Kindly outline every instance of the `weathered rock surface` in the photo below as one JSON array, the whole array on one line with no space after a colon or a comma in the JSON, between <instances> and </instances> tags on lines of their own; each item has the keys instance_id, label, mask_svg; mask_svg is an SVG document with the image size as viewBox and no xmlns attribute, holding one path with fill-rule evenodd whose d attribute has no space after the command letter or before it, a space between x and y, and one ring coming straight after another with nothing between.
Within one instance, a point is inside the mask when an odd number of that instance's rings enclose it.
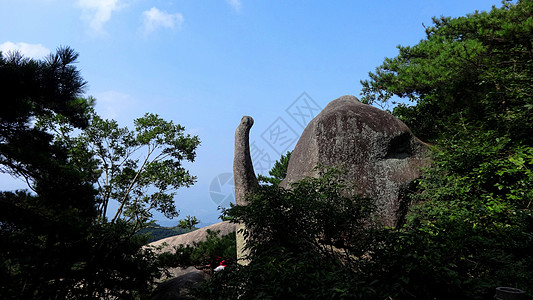
<instances>
[{"instance_id":1,"label":"weathered rock surface","mask_svg":"<svg viewBox=\"0 0 533 300\"><path fill-rule=\"evenodd\" d=\"M235 203L238 205L245 205L245 197L256 189L258 185L258 181L254 172L253 165L251 160L249 144L249 132L254 123L253 117L243 116L240 123L237 128L235 134L235 144L233 168L235 195Z\"/></svg>"},{"instance_id":2,"label":"weathered rock surface","mask_svg":"<svg viewBox=\"0 0 533 300\"><path fill-rule=\"evenodd\" d=\"M174 247L179 247L180 245L187 246L193 246L194 241L195 242L205 241L208 235L207 230L216 231L220 231L219 235L222 236L236 231L236 227L237 225L228 221L225 221L217 223L204 227L191 232L171 237L165 238L151 243L148 245L156 247L160 247L160 252L174 252Z\"/></svg>"},{"instance_id":3,"label":"weathered rock surface","mask_svg":"<svg viewBox=\"0 0 533 300\"><path fill-rule=\"evenodd\" d=\"M343 167L347 169L346 180L354 185L356 193L373 198L377 207L377 214L386 226L396 226L403 214L407 204L404 200L404 194L413 180L419 177L421 168L428 164L427 153L428 147L414 136L405 124L390 114L377 108L361 103L355 96L344 96L329 103L324 110L309 123L302 134L291 156L285 181L281 185L285 187L307 176L317 177L317 172L313 169L319 164L328 167Z\"/></svg>"},{"instance_id":4,"label":"weathered rock surface","mask_svg":"<svg viewBox=\"0 0 533 300\"><path fill-rule=\"evenodd\" d=\"M249 132L254 123L253 117L243 116L235 132L235 146L234 153L233 170L235 197L235 203L238 205L246 205L246 196L254 192L258 185L258 181L254 171L250 155L249 140ZM237 228L236 238L237 258L237 262L244 265L248 263L245 258L247 254L244 250L245 246L245 239L243 234L244 224L240 224Z\"/></svg>"},{"instance_id":5,"label":"weathered rock surface","mask_svg":"<svg viewBox=\"0 0 533 300\"><path fill-rule=\"evenodd\" d=\"M187 268L174 268L169 270L171 279L161 282L150 298L152 300L183 299L194 299L190 294L190 290L210 277L206 273L192 266ZM228 221L223 221L196 230L188 233L162 239L149 244L150 247L155 247L158 252L174 252L176 247L185 246L193 246L194 242L206 241L208 234L208 230L218 232L220 236L226 235L236 231L237 225Z\"/></svg>"},{"instance_id":6,"label":"weathered rock surface","mask_svg":"<svg viewBox=\"0 0 533 300\"><path fill-rule=\"evenodd\" d=\"M206 280L207 280L207 275L203 272L199 270L194 269L194 267L190 267L186 272L179 276L160 283L158 287L154 292L150 298L150 300L177 300L196 299L195 297L191 296L190 291L197 286Z\"/></svg>"}]
</instances>

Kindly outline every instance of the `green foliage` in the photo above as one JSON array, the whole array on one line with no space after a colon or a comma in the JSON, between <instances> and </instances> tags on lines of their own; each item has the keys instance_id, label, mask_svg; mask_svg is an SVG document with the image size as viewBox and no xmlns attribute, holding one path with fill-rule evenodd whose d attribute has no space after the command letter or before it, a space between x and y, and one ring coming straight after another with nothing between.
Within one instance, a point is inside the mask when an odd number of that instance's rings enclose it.
<instances>
[{"instance_id":1,"label":"green foliage","mask_svg":"<svg viewBox=\"0 0 533 300\"><path fill-rule=\"evenodd\" d=\"M292 152L288 151L285 155L282 155L280 159L276 161L273 167L269 172L270 177L268 177L258 174L258 181L268 183L276 186L280 184L284 180L286 176L289 162L290 158Z\"/></svg>"},{"instance_id":2,"label":"green foliage","mask_svg":"<svg viewBox=\"0 0 533 300\"><path fill-rule=\"evenodd\" d=\"M174 253L167 252L160 254L159 258L162 266L169 267L210 266L213 270L217 265L217 261L223 259L230 263L236 261L236 246L235 233L221 236L219 231L208 230L206 240L204 241L194 242L192 246L185 246L181 245L175 249Z\"/></svg>"},{"instance_id":3,"label":"green foliage","mask_svg":"<svg viewBox=\"0 0 533 300\"><path fill-rule=\"evenodd\" d=\"M185 229L191 229L195 227L199 222L199 221L196 217L192 216L187 216L186 219L183 219L179 221L178 227Z\"/></svg>"},{"instance_id":4,"label":"green foliage","mask_svg":"<svg viewBox=\"0 0 533 300\"><path fill-rule=\"evenodd\" d=\"M46 298L65 292L68 283L62 281L68 274L71 267L80 259L74 251L83 243L86 230L96 215L93 201L95 192L91 184L85 181L86 174L71 164L64 145L52 142L52 136L34 126L33 120L40 117L61 116L74 127L81 128L87 125L87 109L90 103L78 98L85 84L74 65L78 55L71 48L59 48L56 53L41 61L30 60L17 53L0 56L0 86L2 90L0 118L0 171L25 179L32 189L33 194L26 191L0 192L0 294L2 298Z\"/></svg>"},{"instance_id":5,"label":"green foliage","mask_svg":"<svg viewBox=\"0 0 533 300\"><path fill-rule=\"evenodd\" d=\"M359 279L345 269L313 256L309 256L309 253L296 253L288 252L281 254L257 257L264 260L261 264L256 263L246 266L234 265L226 267L223 271L215 273L209 282L200 287L196 292L200 299L387 299L374 284Z\"/></svg>"},{"instance_id":6,"label":"green foliage","mask_svg":"<svg viewBox=\"0 0 533 300\"><path fill-rule=\"evenodd\" d=\"M383 246L373 250L374 271L381 284L386 287L396 287L390 293L396 297L408 299L414 297L425 299L436 297L444 298L487 299L494 294L494 288L498 286L512 286L531 292L533 288L531 281L533 262L533 217L530 209L532 176L529 170L532 164L531 148L521 147L515 152L502 153L500 149L505 149L510 140L499 140L498 144L492 143L493 133L472 130L463 132L464 136L456 136L462 143L449 140L446 148L443 142L441 148L434 148L434 164L419 182L419 193L414 196L415 203L412 207L405 227L395 231L382 231L378 238Z\"/></svg>"},{"instance_id":7,"label":"green foliage","mask_svg":"<svg viewBox=\"0 0 533 300\"><path fill-rule=\"evenodd\" d=\"M237 222L246 224L245 235L250 253L251 263L247 266L232 266L214 276L210 283L202 289L202 293L210 294L207 298L216 296L220 299L277 299L281 298L302 299L346 298L365 299L380 294L372 286L354 275L364 261L359 258L372 240L370 233L373 206L370 200L355 196L351 197L345 196L346 186L339 178L339 172L330 169L322 172L320 178L307 178L293 185L291 190L285 190L273 185L263 185L248 200L248 206L234 206L225 212Z\"/></svg>"},{"instance_id":8,"label":"green foliage","mask_svg":"<svg viewBox=\"0 0 533 300\"><path fill-rule=\"evenodd\" d=\"M84 248L78 249L79 261L70 268L68 275L62 281L68 281L67 289L61 291L66 293L66 299L137 299L147 297L153 289L155 279L163 275L155 253L151 249L143 247L147 241L145 236L132 234L131 224L121 220L115 223L98 224L91 227L83 242Z\"/></svg>"},{"instance_id":9,"label":"green foliage","mask_svg":"<svg viewBox=\"0 0 533 300\"><path fill-rule=\"evenodd\" d=\"M441 147L434 150L435 165L428 170L420 181L420 192L415 198L419 204L412 209L409 221L405 229L406 235L420 234L421 244L426 244L425 249L413 247L412 252L425 253L431 252L439 255L432 254L425 267L447 266L448 270L447 274L454 276L455 281L434 280L444 286L455 289L455 293L473 293L467 297L473 299L490 294L495 286L515 286L528 291L533 290L531 281L533 262L532 252L533 246L533 217L530 209L533 187L530 169L533 165L532 148L522 146L509 149L510 140L497 137L494 132L468 130L457 134L454 138L440 143ZM424 277L437 279L446 273L428 273Z\"/></svg>"},{"instance_id":10,"label":"green foliage","mask_svg":"<svg viewBox=\"0 0 533 300\"><path fill-rule=\"evenodd\" d=\"M426 28L426 39L413 46L399 46L399 55L394 58L388 58L370 76L370 80L362 81L364 101L371 103L378 101L389 101L393 95L406 98L418 104L414 106L401 105L394 111L421 139L434 141L444 129L458 127L465 123L480 122L484 129L496 130L499 135L511 134L518 140L523 140L531 143L532 106L531 99L533 81L533 55L531 43L533 23L533 2L526 0L514 4L508 0L501 8L494 8L489 12L477 12L465 17L453 18L434 18L434 26Z\"/></svg>"},{"instance_id":11,"label":"green foliage","mask_svg":"<svg viewBox=\"0 0 533 300\"><path fill-rule=\"evenodd\" d=\"M56 54L51 54L43 60L35 60L26 58L17 52L5 54L0 52L0 83L4 92L2 98L4 103L1 115L3 124L9 124L13 127L3 127L4 134L9 130L28 130L32 128L31 119L38 116L60 114L77 127L84 127L87 123L86 109L90 104L78 98L86 85L75 65L78 55L75 51L67 47L58 48Z\"/></svg>"},{"instance_id":12,"label":"green foliage","mask_svg":"<svg viewBox=\"0 0 533 300\"><path fill-rule=\"evenodd\" d=\"M198 291L202 297L212 299L277 299L286 297L297 299L317 298L322 299L487 299L493 296L495 286L513 286L531 291L533 236L533 217L522 200L512 204L486 197L486 192L479 190L479 182L470 183L469 188L456 182L454 173L447 173L451 159L435 161L437 168L431 169L419 183L420 193L414 196L416 204L412 207L406 225L400 229L375 227L371 223L372 205L364 199L344 197L342 191L346 187L339 183L338 173L332 170L322 173L320 178L309 178L293 186L293 190L288 191L272 186L263 186L251 197L248 205L231 207L227 212L237 222L245 222L251 261L247 266L230 266L216 275ZM531 152L525 151L507 157L492 172L503 172L517 176L515 193L520 194L519 187L532 183L529 170L532 162ZM489 159L497 150L484 148L483 144L475 145L482 139L472 139L472 144L464 146L472 153ZM454 168L478 174L478 169L454 164ZM482 185L490 187L492 178L479 178L486 182ZM442 186L442 180L446 176L451 186ZM463 181L470 177L460 176Z\"/></svg>"},{"instance_id":13,"label":"green foliage","mask_svg":"<svg viewBox=\"0 0 533 300\"><path fill-rule=\"evenodd\" d=\"M119 126L115 120L105 120L92 112L89 126L76 136L72 136L73 128L61 119L40 119L39 126L55 133L56 140L68 144L72 160L79 169L89 171L98 187L97 207L100 221L104 222L110 215L110 223L122 218L134 224L136 229L144 227L152 219L152 211L157 210L170 219L178 215L174 202L176 191L181 187L188 187L194 183L195 179L182 165L183 160L194 161L196 155L195 150L200 142L198 137L184 134L184 127L171 121L166 121L154 114L147 114L143 117L134 120L135 130ZM108 209L112 202L118 203L118 209L112 212Z\"/></svg>"},{"instance_id":14,"label":"green foliage","mask_svg":"<svg viewBox=\"0 0 533 300\"><path fill-rule=\"evenodd\" d=\"M53 206L52 210L57 209L57 213L70 211L67 215L85 214L85 218L93 215L94 209L90 200L93 194L92 187L83 181L85 174L74 168L69 162L63 145L52 143L52 137L47 133L34 126L33 119L48 116L62 116L72 127L83 128L88 122L87 109L91 103L78 98L85 85L77 69L73 65L79 55L68 47L58 49L56 54L52 54L42 61L37 61L25 58L17 52L6 55L0 54L0 86L3 91L2 100L2 109L0 113L0 171L26 180L40 197L25 197L23 201L32 201L31 209L47 211L46 206ZM85 192L81 196L73 197L79 190ZM58 186L62 186L61 190L54 190ZM78 209L76 213L72 212L73 208ZM11 203L5 205L17 205Z\"/></svg>"},{"instance_id":15,"label":"green foliage","mask_svg":"<svg viewBox=\"0 0 533 300\"><path fill-rule=\"evenodd\" d=\"M531 40L533 36L533 1L505 1L503 7L458 18L434 18L434 26L426 28L426 39L411 47L399 47L400 52L397 57L386 60L363 84L364 100L368 103L390 100L392 96L404 97L416 103L412 106L399 105L392 112L409 125L415 134L434 143L432 151L434 162L419 181L418 190L405 227L382 236L384 248L376 250L375 263L385 272L380 275L382 281L396 284L395 296L402 298L416 297L426 299L433 297L483 299L492 296L495 286L514 286L532 293L533 239L533 222L531 210L533 191L531 168L533 156L532 100L533 56ZM402 263L401 267L393 263L399 258Z\"/></svg>"},{"instance_id":16,"label":"green foliage","mask_svg":"<svg viewBox=\"0 0 533 300\"><path fill-rule=\"evenodd\" d=\"M373 208L370 200L362 199L357 196L350 197L344 196L343 192L347 191L347 184L339 179L339 171L330 169L319 172L320 178L307 178L292 185L290 191L274 186L263 186L249 199L251 203L245 206L234 206L226 213L234 217L235 222L246 224L245 234L250 245L255 245L250 249L252 253L266 249L272 250L278 247L288 248L294 251L313 251L317 254L334 255L333 247L345 250L344 255L349 256L351 251L347 247L364 241L364 225L369 221ZM291 226L279 226L279 224L292 224Z\"/></svg>"},{"instance_id":17,"label":"green foliage","mask_svg":"<svg viewBox=\"0 0 533 300\"><path fill-rule=\"evenodd\" d=\"M193 160L197 137L184 136L182 127L149 114L136 120L136 130L132 132L118 127L114 121L103 120L96 116L91 107L95 100L80 98L85 83L74 65L78 55L71 48L61 48L41 62L28 59L17 53L0 56L0 86L3 92L1 99L3 108L0 112L0 171L26 180L32 191L0 191L0 299L138 299L148 295L153 286L153 281L161 275L158 260L150 250L142 247L146 244L146 236L134 234L150 216L143 211L153 207L169 215L177 214L167 190L190 185L194 179L180 164L182 159ZM108 199L119 199L121 205L112 222L104 222ZM134 153L144 147L145 159L139 162ZM143 194L147 189L156 190L153 194ZM78 137L71 138L74 132L82 132ZM94 184L101 183L96 191Z\"/></svg>"}]
</instances>

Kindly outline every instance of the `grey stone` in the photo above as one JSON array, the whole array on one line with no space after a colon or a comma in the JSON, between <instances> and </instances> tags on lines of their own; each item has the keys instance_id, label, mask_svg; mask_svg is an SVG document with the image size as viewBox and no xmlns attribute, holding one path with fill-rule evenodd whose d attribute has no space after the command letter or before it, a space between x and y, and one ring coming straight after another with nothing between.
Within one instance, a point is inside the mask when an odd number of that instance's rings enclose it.
<instances>
[{"instance_id":1,"label":"grey stone","mask_svg":"<svg viewBox=\"0 0 533 300\"><path fill-rule=\"evenodd\" d=\"M246 205L245 200L246 196L254 191L258 186L258 182L254 172L250 154L249 141L249 133L254 121L252 117L244 116L236 130L235 135L235 150L234 155L233 170L235 194L235 202L239 205Z\"/></svg>"},{"instance_id":2,"label":"grey stone","mask_svg":"<svg viewBox=\"0 0 533 300\"><path fill-rule=\"evenodd\" d=\"M175 247L186 246L192 246L198 242L205 241L208 235L208 231L219 232L219 236L224 236L236 231L236 224L232 223L228 221L222 221L193 231L188 233L178 235L166 238L150 243L149 246L157 250L158 253L167 252L174 252Z\"/></svg>"},{"instance_id":3,"label":"grey stone","mask_svg":"<svg viewBox=\"0 0 533 300\"><path fill-rule=\"evenodd\" d=\"M207 279L207 277L204 272L192 268L187 272L180 276L170 279L159 284L158 288L154 292L150 298L150 300L171 300L180 299L184 300L189 299L196 299L190 295L190 290L197 286L203 282Z\"/></svg>"},{"instance_id":4,"label":"grey stone","mask_svg":"<svg viewBox=\"0 0 533 300\"><path fill-rule=\"evenodd\" d=\"M208 278L207 273L192 266L185 268L172 268L168 269L171 278L165 281L161 282L153 293L150 299L153 300L179 299L193 299L189 292L193 288L203 281ZM237 224L234 224L228 221L223 221L212 225L195 230L191 232L159 240L151 243L147 246L153 250L158 254L166 252L169 253L174 253L176 248L183 246L194 246L195 243L207 240L209 231L218 232L218 236L224 236L236 231Z\"/></svg>"},{"instance_id":5,"label":"grey stone","mask_svg":"<svg viewBox=\"0 0 533 300\"><path fill-rule=\"evenodd\" d=\"M250 154L249 141L249 133L254 121L250 116L243 116L237 128L235 134L235 147L233 169L235 196L235 203L238 205L246 205L246 197L258 188L258 181L254 172ZM244 229L244 224L239 224L237 229L236 236L237 259L238 263L244 265L248 264L246 257L248 253L244 250L245 246Z\"/></svg>"},{"instance_id":6,"label":"grey stone","mask_svg":"<svg viewBox=\"0 0 533 300\"><path fill-rule=\"evenodd\" d=\"M307 126L301 136L290 158L286 179L282 182L281 187L290 187L290 183L298 181L307 176L316 177L318 172L314 168L319 164L328 167L347 168L346 180L354 185L356 193L374 199L377 209L376 214L386 226L395 226L402 217L408 204L404 196L411 183L420 176L421 167L426 166L429 162L427 155L428 146L415 137L404 123L390 114L377 108L361 103L355 96L343 96L329 103L324 110L315 117Z\"/></svg>"}]
</instances>

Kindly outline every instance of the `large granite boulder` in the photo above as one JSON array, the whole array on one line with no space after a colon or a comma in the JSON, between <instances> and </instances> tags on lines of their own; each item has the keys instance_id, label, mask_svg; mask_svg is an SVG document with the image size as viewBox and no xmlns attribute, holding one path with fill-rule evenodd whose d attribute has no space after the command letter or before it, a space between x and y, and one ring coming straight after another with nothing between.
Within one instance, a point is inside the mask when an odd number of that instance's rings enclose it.
<instances>
[{"instance_id":1,"label":"large granite boulder","mask_svg":"<svg viewBox=\"0 0 533 300\"><path fill-rule=\"evenodd\" d=\"M414 179L419 178L421 167L428 165L427 151L429 147L414 136L405 124L390 114L377 108L361 103L355 96L344 96L329 103L324 110L309 123L302 134L291 156L285 181L281 185L285 187L307 176L318 176L315 168L318 164L328 167L347 168L346 180L354 185L356 193L374 199L377 209L377 213L384 225L395 227L403 215L407 206L404 195L408 190Z\"/></svg>"}]
</instances>

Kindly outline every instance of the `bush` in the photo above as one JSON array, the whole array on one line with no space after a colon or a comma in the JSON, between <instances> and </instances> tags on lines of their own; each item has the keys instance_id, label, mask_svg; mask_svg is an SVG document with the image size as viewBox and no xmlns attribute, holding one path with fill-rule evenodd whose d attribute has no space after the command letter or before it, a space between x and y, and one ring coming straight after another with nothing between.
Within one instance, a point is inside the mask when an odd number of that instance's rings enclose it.
<instances>
[{"instance_id":1,"label":"bush","mask_svg":"<svg viewBox=\"0 0 533 300\"><path fill-rule=\"evenodd\" d=\"M208 235L205 241L195 242L194 241L193 246L185 246L181 245L175 249L175 253L163 253L159 255L160 264L164 267L169 267L173 268L178 267L201 266L210 266L210 268L215 268L220 260L223 259L228 263L234 263L236 260L236 246L235 233L231 233L227 235L220 236L218 231L207 230Z\"/></svg>"},{"instance_id":2,"label":"bush","mask_svg":"<svg viewBox=\"0 0 533 300\"><path fill-rule=\"evenodd\" d=\"M299 299L317 299L350 298L368 299L379 294L370 283L355 274L365 262L360 257L372 241L371 231L373 206L369 199L345 196L346 187L339 179L339 172L331 169L321 172L320 178L307 178L293 185L291 191L269 185L261 186L255 194L251 196L247 206L234 206L225 212L233 218L234 222L245 223L246 227L244 234L247 239L247 247L250 251L250 264L246 266L234 265L215 275L199 292L204 298L235 299L278 299L282 298Z\"/></svg>"}]
</instances>

